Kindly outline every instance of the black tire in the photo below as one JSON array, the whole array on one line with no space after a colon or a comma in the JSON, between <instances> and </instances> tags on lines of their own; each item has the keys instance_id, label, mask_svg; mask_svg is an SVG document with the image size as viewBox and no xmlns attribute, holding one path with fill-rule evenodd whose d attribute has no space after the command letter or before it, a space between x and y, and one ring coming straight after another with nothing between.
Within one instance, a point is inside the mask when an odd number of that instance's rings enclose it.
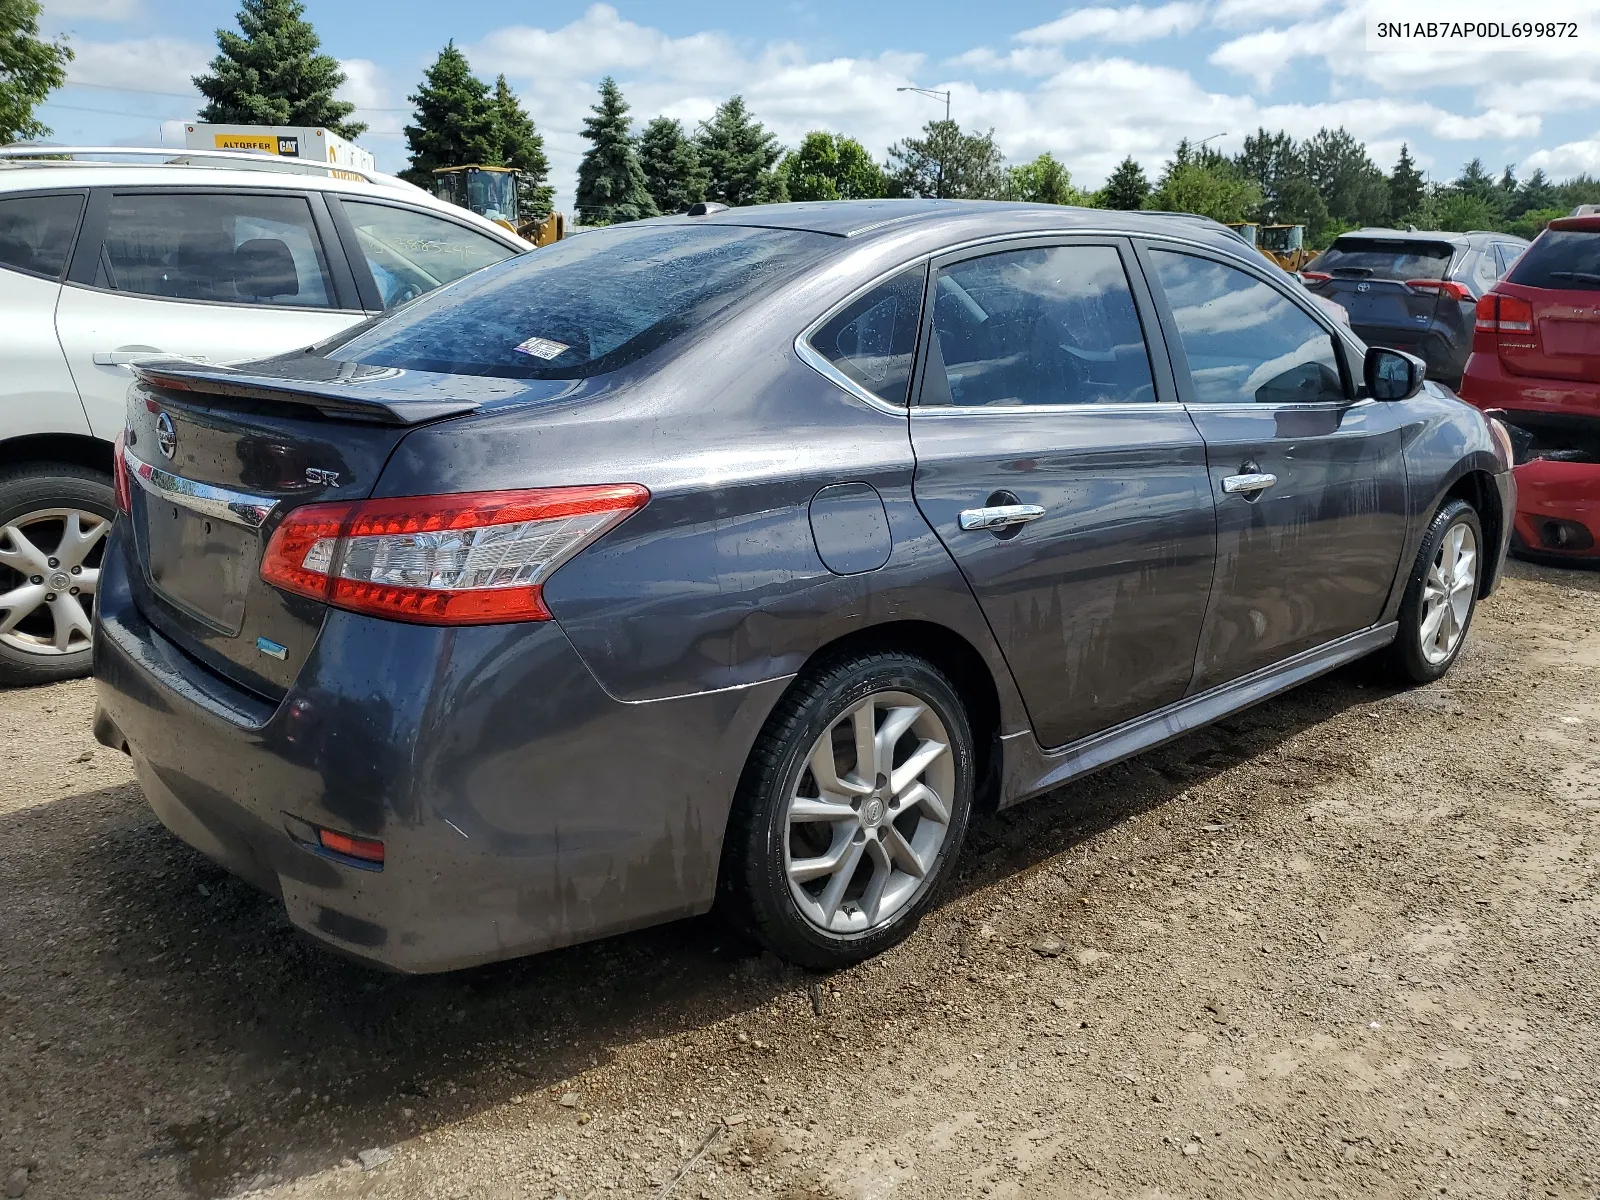
<instances>
[{"instance_id":1,"label":"black tire","mask_svg":"<svg viewBox=\"0 0 1600 1200\"><path fill-rule=\"evenodd\" d=\"M722 911L780 957L808 969L833 970L865 960L899 943L911 933L945 882L960 851L971 812L974 783L973 739L966 711L950 681L927 661L899 652L856 652L823 663L793 684L768 720L743 771L724 848ZM798 838L817 836L815 824L792 833L788 813L791 794L813 773L808 761L813 744L862 702L881 693L906 693L926 707L948 735L950 792L945 832L919 887L892 915L857 932L830 932L803 914L789 884L785 858ZM884 846L898 833L914 839L923 821L933 820L920 805L883 810L882 823L853 838ZM914 739L930 740L911 728L896 744L894 763L901 764ZM876 794L857 798L858 811L867 814ZM841 906L868 921L867 911L850 901ZM861 860L868 874L874 869L865 853Z\"/></svg>"},{"instance_id":2,"label":"black tire","mask_svg":"<svg viewBox=\"0 0 1600 1200\"><path fill-rule=\"evenodd\" d=\"M1385 665L1391 676L1402 684L1417 685L1434 682L1447 672L1461 652L1475 611L1484 568L1486 550L1480 520L1475 510L1463 500L1452 500L1443 505L1430 524L1409 577L1398 615L1399 629L1395 640L1386 652ZM1469 530L1476 548L1473 585L1465 618L1460 623L1460 633L1443 657L1431 656L1424 648L1425 594L1429 575L1446 537L1459 525Z\"/></svg>"},{"instance_id":3,"label":"black tire","mask_svg":"<svg viewBox=\"0 0 1600 1200\"><path fill-rule=\"evenodd\" d=\"M30 515L72 509L112 520L116 514L112 480L108 475L80 465L63 463L44 463L0 472L0 528L22 524L25 532L42 531L40 551L57 550L60 534L53 543L50 535L57 527L47 518L29 524ZM0 686L29 686L88 675L92 664L92 649L88 644L60 653L35 652L15 643L48 636L46 623L52 620L49 610L40 607L24 620L11 636L0 637ZM0 595L27 584L30 577L12 564L0 563ZM104 535L85 561L86 568L97 568L104 551ZM0 550L15 550L9 534L0 534ZM92 600L82 606L92 617Z\"/></svg>"}]
</instances>

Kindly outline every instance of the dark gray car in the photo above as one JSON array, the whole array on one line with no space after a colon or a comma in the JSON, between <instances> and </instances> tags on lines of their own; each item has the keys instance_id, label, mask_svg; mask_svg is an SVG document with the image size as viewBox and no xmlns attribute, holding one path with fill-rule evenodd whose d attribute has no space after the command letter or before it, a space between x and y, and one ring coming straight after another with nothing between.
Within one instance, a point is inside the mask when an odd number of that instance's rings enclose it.
<instances>
[{"instance_id":1,"label":"dark gray car","mask_svg":"<svg viewBox=\"0 0 1600 1200\"><path fill-rule=\"evenodd\" d=\"M1356 335L1370 343L1410 352L1426 361L1428 377L1458 388L1471 349L1477 301L1501 278L1529 243L1512 235L1492 232L1465 233L1404 231L1371 228L1340 236L1300 273L1313 294L1344 306Z\"/></svg>"},{"instance_id":2,"label":"dark gray car","mask_svg":"<svg viewBox=\"0 0 1600 1200\"><path fill-rule=\"evenodd\" d=\"M1500 571L1514 499L1504 430L1423 379L1420 361L1361 344L1221 226L1155 215L978 203L879 201L749 208L599 230L470 276L332 343L234 370L175 363L141 368L119 457L122 515L111 535L99 588L97 737L130 753L151 805L176 835L282 899L293 922L333 948L404 971L434 971L518 955L708 910L716 902L783 956L816 967L852 962L905 937L949 873L974 803L1010 805L1373 652L1412 682L1443 675Z\"/></svg>"}]
</instances>

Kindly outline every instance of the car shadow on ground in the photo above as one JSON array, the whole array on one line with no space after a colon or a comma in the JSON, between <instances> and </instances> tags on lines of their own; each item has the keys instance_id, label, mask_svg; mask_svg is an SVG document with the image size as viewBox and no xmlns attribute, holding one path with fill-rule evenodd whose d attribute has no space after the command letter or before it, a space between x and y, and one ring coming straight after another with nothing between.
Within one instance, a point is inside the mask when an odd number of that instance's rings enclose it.
<instances>
[{"instance_id":1,"label":"car shadow on ground","mask_svg":"<svg viewBox=\"0 0 1600 1200\"><path fill-rule=\"evenodd\" d=\"M783 993L805 994L812 977L755 952L711 917L687 921L492 967L427 978L386 975L326 953L293 930L276 902L229 876L165 832L130 785L66 797L0 819L0 861L20 909L0 927L0 1018L28 1026L32 1049L0 1050L6 1077L0 1091L28 1113L48 1095L61 1097L52 1120L71 1122L82 1191L127 1172L127 1163L94 1160L140 1142L137 1157L184 1160L179 1172L198 1196L222 1195L260 1174L298 1176L335 1164L362 1148L388 1145L566 1079L633 1043L702 1027L759 1007ZM935 929L968 894L1035 867L1345 709L1388 694L1361 664L1040 799L975 819L956 879L926 924Z\"/></svg>"}]
</instances>

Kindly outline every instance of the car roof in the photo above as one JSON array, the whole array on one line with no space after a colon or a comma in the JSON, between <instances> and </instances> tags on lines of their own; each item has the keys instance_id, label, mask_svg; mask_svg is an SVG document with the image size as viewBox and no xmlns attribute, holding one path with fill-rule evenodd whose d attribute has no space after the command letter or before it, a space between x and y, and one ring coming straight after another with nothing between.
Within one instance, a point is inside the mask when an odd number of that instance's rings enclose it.
<instances>
[{"instance_id":1,"label":"car roof","mask_svg":"<svg viewBox=\"0 0 1600 1200\"><path fill-rule=\"evenodd\" d=\"M214 166L197 159L189 163L158 163L67 161L44 163L16 160L0 161L0 196L13 192L82 187L154 187L178 185L220 189L269 187L335 193L355 198L400 201L416 207L434 210L505 240L523 241L502 227L462 207L448 203L398 177L378 175L373 181L297 172L279 167ZM173 147L173 157L181 157L185 151Z\"/></svg>"},{"instance_id":2,"label":"car roof","mask_svg":"<svg viewBox=\"0 0 1600 1200\"><path fill-rule=\"evenodd\" d=\"M1097 209L1070 206L982 200L876 199L775 204L724 209L702 216L661 218L674 223L707 224L806 231L852 240L891 235L911 230L985 233L993 230L1014 233L1113 232L1127 235L1173 233L1209 241L1237 250L1243 243L1234 231L1208 218L1192 214Z\"/></svg>"}]
</instances>

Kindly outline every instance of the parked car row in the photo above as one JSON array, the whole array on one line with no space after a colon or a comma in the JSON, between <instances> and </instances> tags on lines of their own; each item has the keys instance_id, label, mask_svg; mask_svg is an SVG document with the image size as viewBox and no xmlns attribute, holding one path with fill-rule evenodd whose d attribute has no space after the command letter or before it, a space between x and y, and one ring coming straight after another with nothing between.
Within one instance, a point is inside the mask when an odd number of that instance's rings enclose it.
<instances>
[{"instance_id":1,"label":"parked car row","mask_svg":"<svg viewBox=\"0 0 1600 1200\"><path fill-rule=\"evenodd\" d=\"M129 753L149 803L177 836L281 898L293 923L338 951L403 971L434 971L518 955L705 910L714 903L789 960L820 968L854 962L906 937L950 873L975 806L1018 802L1369 654L1407 683L1439 679L1459 655L1477 602L1496 585L1516 501L1507 430L1426 378L1421 358L1364 343L1299 284L1216 224L1173 216L985 203L865 201L738 208L606 228L463 276L381 318L244 366L166 360L136 365L115 458L117 520L102 544L95 636L99 740ZM93 290L105 237L90 223L71 254L64 290ZM360 246L331 215L353 201L328 194L324 260L356 275ZM254 264L258 225L229 254Z\"/></svg>"},{"instance_id":2,"label":"parked car row","mask_svg":"<svg viewBox=\"0 0 1600 1200\"><path fill-rule=\"evenodd\" d=\"M493 224L397 181L268 172L223 156L166 164L0 159L0 358L8 367L0 398L0 684L39 682L84 673L89 667L92 605L113 508L111 445L124 424L131 363L174 356L226 363L276 354L322 340L478 268L528 249L524 242Z\"/></svg>"}]
</instances>

